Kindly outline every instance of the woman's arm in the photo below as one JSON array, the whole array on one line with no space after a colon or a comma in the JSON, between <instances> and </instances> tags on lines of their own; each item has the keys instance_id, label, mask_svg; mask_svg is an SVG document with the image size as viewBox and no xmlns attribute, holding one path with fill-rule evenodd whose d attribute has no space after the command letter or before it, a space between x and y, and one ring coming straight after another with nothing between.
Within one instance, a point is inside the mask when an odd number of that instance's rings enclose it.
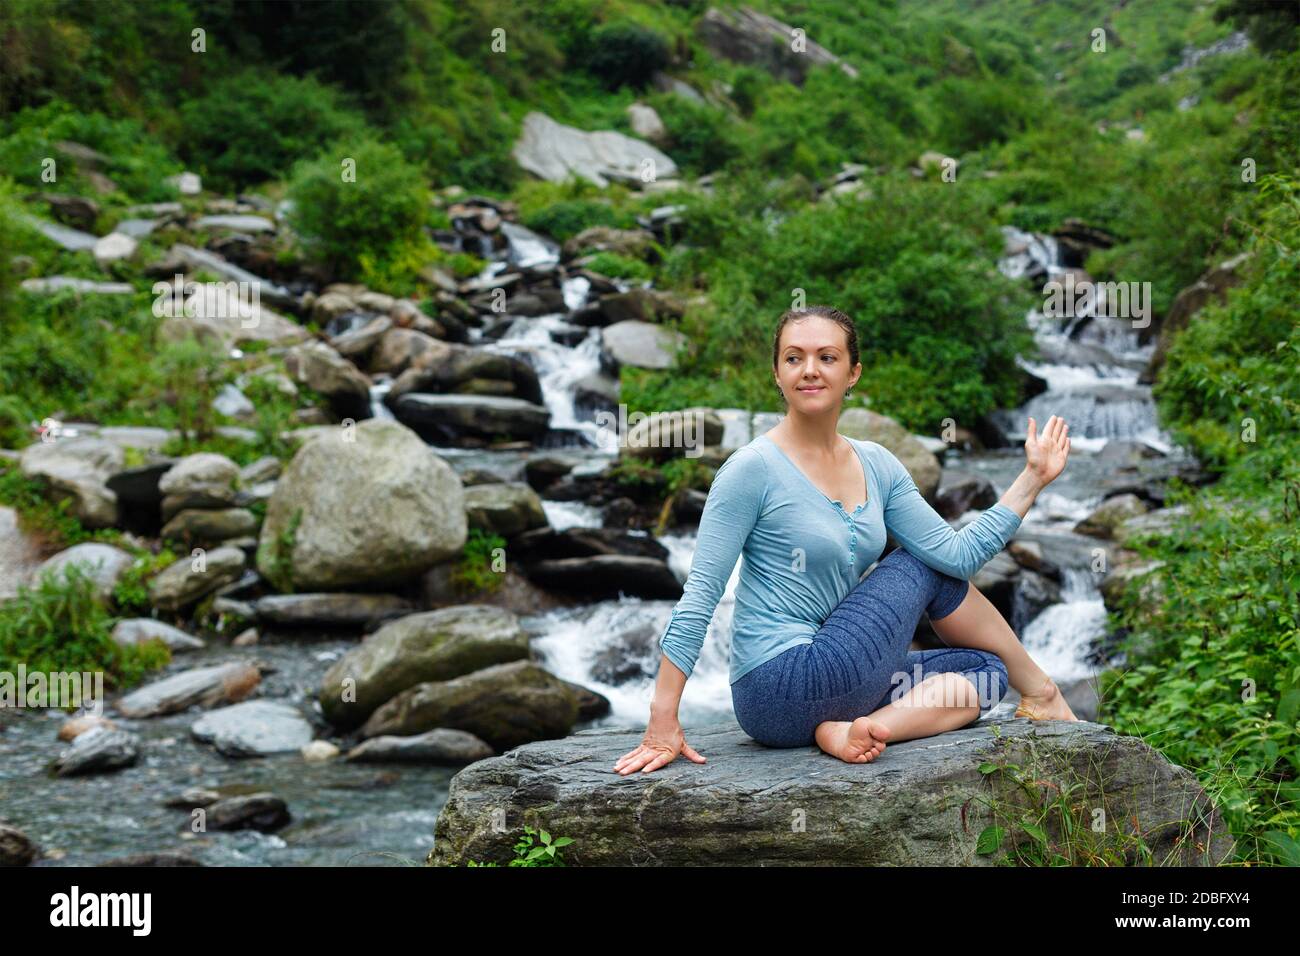
<instances>
[{"instance_id":1,"label":"woman's arm","mask_svg":"<svg viewBox=\"0 0 1300 956\"><path fill-rule=\"evenodd\" d=\"M958 532L925 499L907 469L897 457L882 447L886 473L886 498L883 510L886 529L910 553L934 569L956 578L968 579L1004 547L1014 534L1036 493L1022 476L1002 500Z\"/></svg>"},{"instance_id":2,"label":"woman's arm","mask_svg":"<svg viewBox=\"0 0 1300 956\"><path fill-rule=\"evenodd\" d=\"M758 519L766 492L766 465L760 453L751 448L741 448L734 452L719 468L713 480L699 523L696 548L682 597L674 608L659 643L663 652L651 711L675 715L685 683L692 672L705 638L710 621L748 537Z\"/></svg>"},{"instance_id":3,"label":"woman's arm","mask_svg":"<svg viewBox=\"0 0 1300 956\"><path fill-rule=\"evenodd\" d=\"M1007 545L1041 490L1061 473L1068 458L1069 445L1068 426L1057 416L1052 416L1040 436L1033 418L1029 418L1025 448L1027 463L1025 468L997 503L960 531L954 530L925 500L901 461L885 448L882 458L892 476L884 510L887 530L913 555L935 569L957 578L968 578Z\"/></svg>"}]
</instances>

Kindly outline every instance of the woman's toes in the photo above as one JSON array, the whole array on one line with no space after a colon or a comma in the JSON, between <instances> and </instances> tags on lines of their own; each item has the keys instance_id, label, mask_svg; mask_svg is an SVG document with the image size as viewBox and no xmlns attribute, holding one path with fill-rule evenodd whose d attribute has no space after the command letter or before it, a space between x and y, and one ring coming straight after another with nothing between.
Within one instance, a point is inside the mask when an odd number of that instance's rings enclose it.
<instances>
[{"instance_id":1,"label":"woman's toes","mask_svg":"<svg viewBox=\"0 0 1300 956\"><path fill-rule=\"evenodd\" d=\"M850 727L845 746L844 760L851 762L868 762L874 759L883 751L885 744L882 738L888 736L890 730L878 721L864 716L855 720Z\"/></svg>"}]
</instances>

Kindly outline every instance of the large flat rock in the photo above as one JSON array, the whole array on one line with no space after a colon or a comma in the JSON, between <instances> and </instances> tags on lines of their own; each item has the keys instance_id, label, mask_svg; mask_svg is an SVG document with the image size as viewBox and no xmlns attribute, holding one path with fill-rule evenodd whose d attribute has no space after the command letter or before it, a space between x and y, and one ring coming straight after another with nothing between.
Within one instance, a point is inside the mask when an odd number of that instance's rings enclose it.
<instances>
[{"instance_id":1,"label":"large flat rock","mask_svg":"<svg viewBox=\"0 0 1300 956\"><path fill-rule=\"evenodd\" d=\"M892 744L871 764L848 764L813 748L777 749L758 744L732 722L687 729L687 739L708 761L699 765L682 756L657 771L620 776L612 767L620 756L638 747L645 728L587 730L559 739L533 742L467 766L453 778L447 803L438 817L430 865L463 865L469 860L507 862L525 822L575 840L563 852L570 865L988 865L1004 855L1010 836L992 856L976 854L977 841L986 827L1005 820L1010 807L1049 806L1064 791L1083 834L1132 855L1136 826L1158 865L1213 865L1227 858L1234 841L1192 773L1171 763L1143 741L1092 722L1031 721L1024 718L988 721L936 736ZM1060 837L1060 814L1049 808L1043 824L1054 844ZM1097 819L1105 821L1105 836L1091 829ZM1183 831L1194 831L1190 840L1177 841Z\"/></svg>"}]
</instances>

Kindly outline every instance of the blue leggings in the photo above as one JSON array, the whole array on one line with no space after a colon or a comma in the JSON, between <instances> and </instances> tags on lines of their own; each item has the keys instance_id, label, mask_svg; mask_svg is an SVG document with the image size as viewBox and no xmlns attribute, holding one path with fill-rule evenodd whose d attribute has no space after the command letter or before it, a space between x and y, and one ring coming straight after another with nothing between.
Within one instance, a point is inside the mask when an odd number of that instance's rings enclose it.
<instances>
[{"instance_id":1,"label":"blue leggings","mask_svg":"<svg viewBox=\"0 0 1300 956\"><path fill-rule=\"evenodd\" d=\"M900 547L885 557L831 612L810 643L793 646L753 669L730 686L736 719L746 734L764 745L784 748L815 745L815 729L824 721L850 721L878 710L935 673L957 672L973 680L981 710L971 723L988 712L1006 693L1009 675L998 656L983 650L951 647L913 652L908 649L923 611L934 621L952 613L966 597L970 582L937 572Z\"/></svg>"}]
</instances>

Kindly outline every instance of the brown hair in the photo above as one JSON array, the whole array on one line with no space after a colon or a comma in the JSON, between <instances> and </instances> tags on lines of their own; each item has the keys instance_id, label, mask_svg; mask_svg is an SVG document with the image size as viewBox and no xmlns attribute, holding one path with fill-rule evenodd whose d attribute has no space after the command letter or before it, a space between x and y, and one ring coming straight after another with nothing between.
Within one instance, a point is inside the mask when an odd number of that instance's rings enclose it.
<instances>
[{"instance_id":1,"label":"brown hair","mask_svg":"<svg viewBox=\"0 0 1300 956\"><path fill-rule=\"evenodd\" d=\"M777 366L779 358L779 345L782 332L787 323L815 316L822 317L831 320L845 330L851 368L859 363L859 349L855 322L847 314L830 306L822 305L813 305L800 309L789 309L780 316L773 336L773 369Z\"/></svg>"}]
</instances>

